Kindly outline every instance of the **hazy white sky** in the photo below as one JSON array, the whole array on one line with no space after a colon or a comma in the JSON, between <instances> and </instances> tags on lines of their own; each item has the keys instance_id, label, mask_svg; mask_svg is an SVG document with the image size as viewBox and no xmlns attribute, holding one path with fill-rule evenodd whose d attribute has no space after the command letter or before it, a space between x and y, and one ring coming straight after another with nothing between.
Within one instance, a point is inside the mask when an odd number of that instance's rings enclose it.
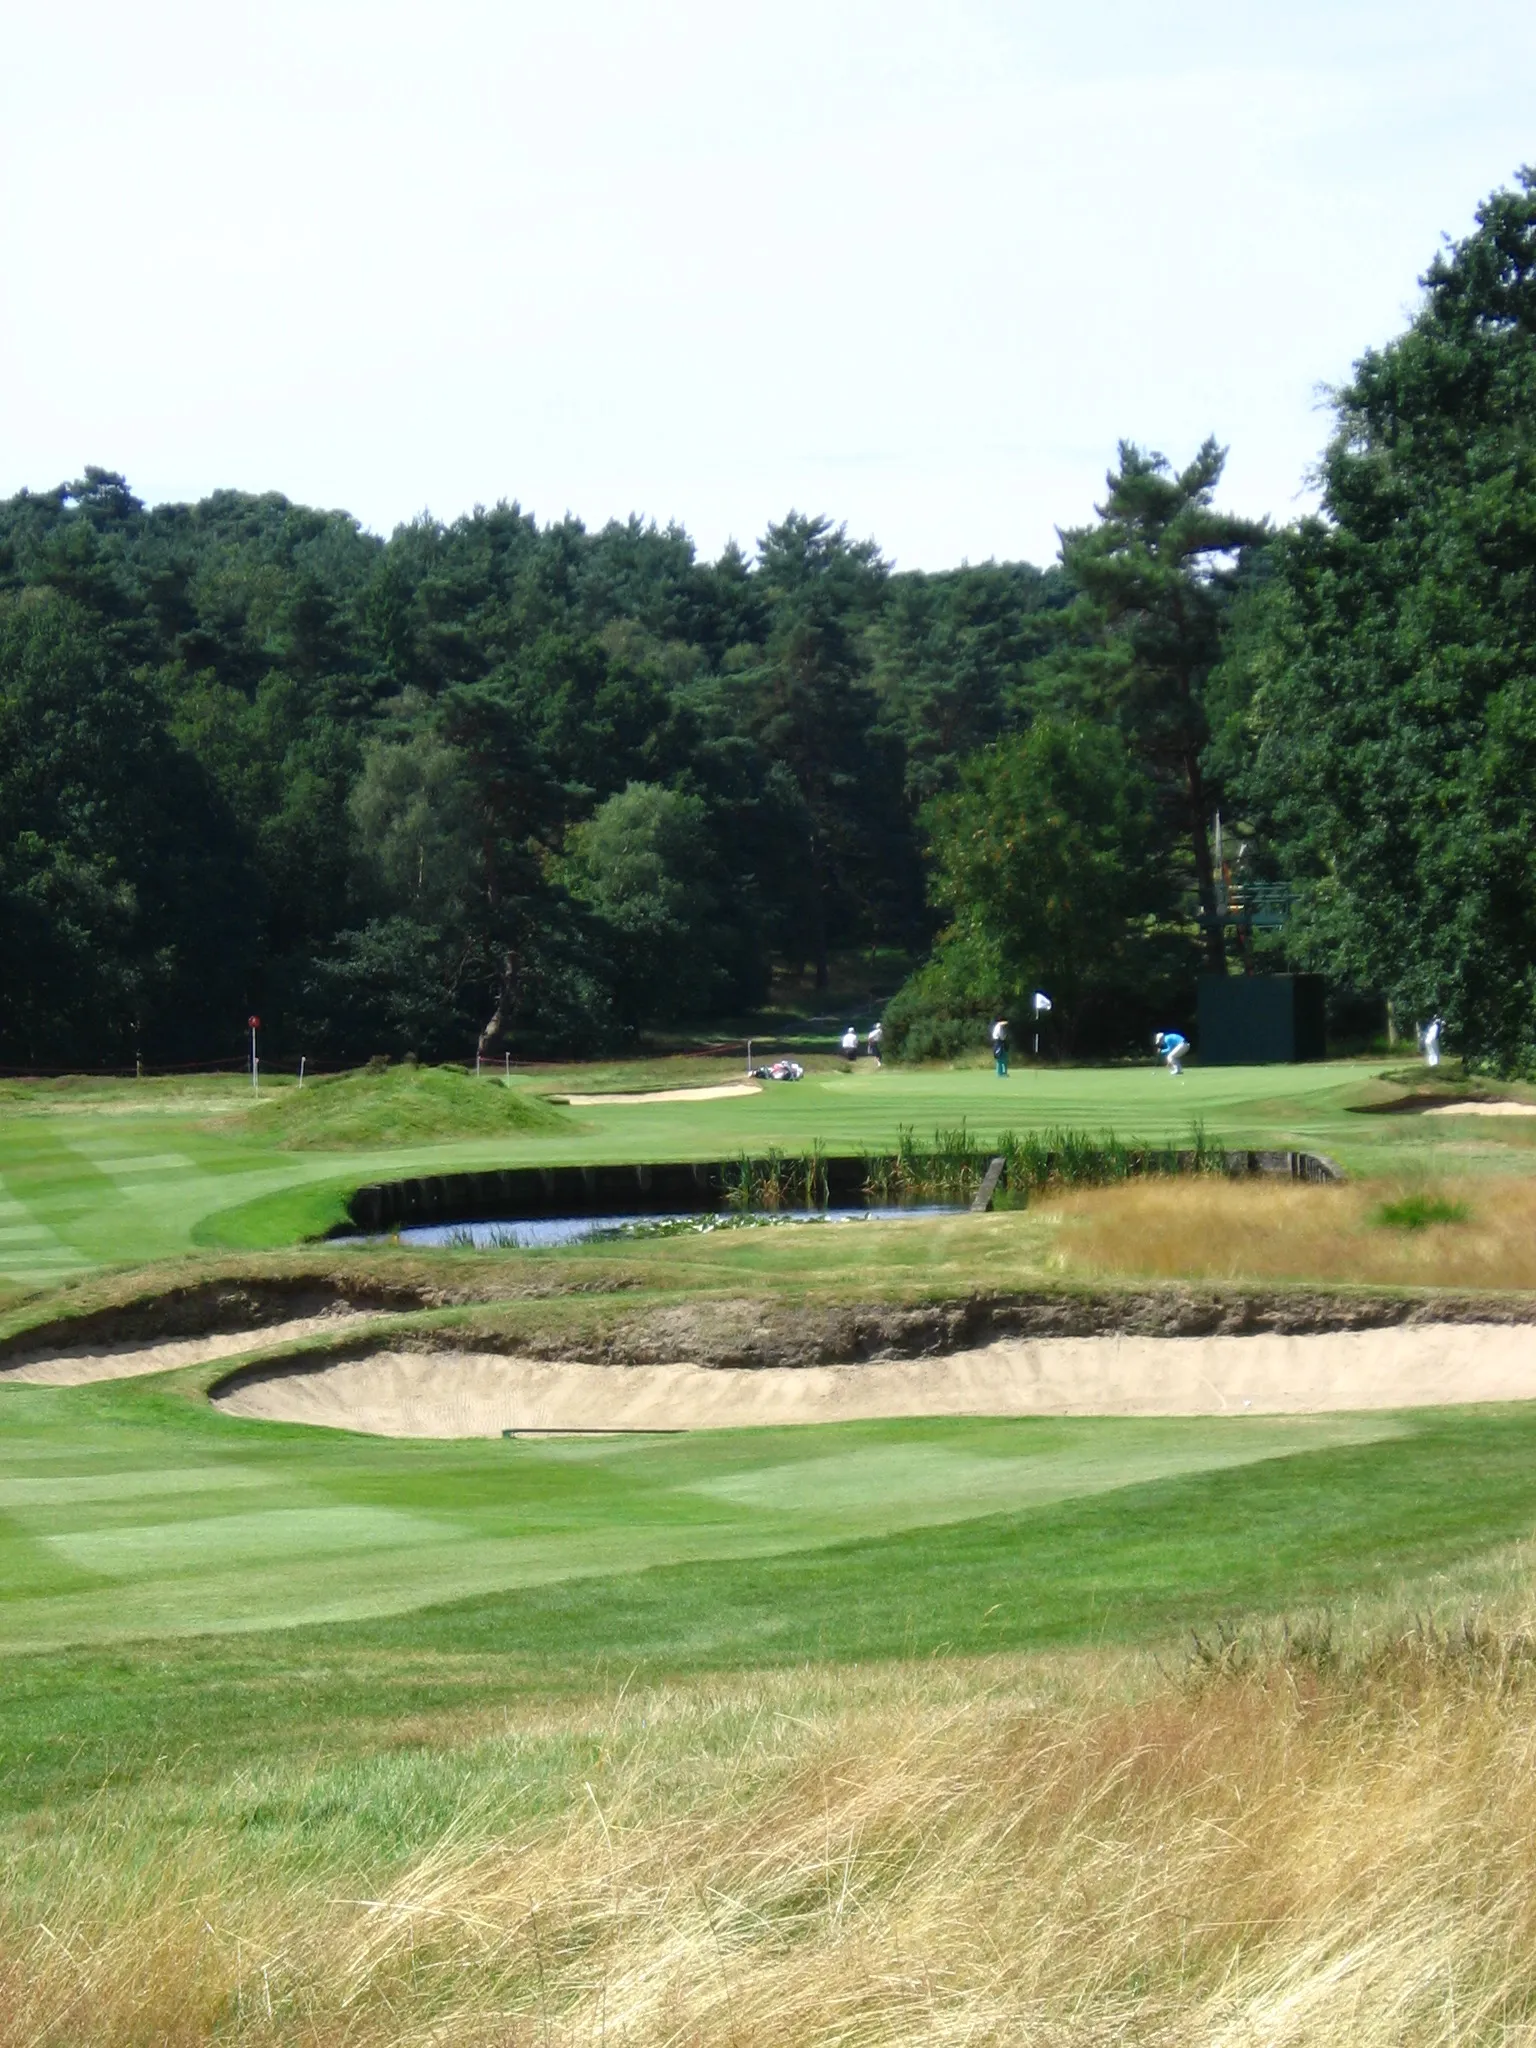
<instances>
[{"instance_id":1,"label":"hazy white sky","mask_svg":"<svg viewBox=\"0 0 1536 2048\"><path fill-rule=\"evenodd\" d=\"M347 508L380 532L425 508L442 517L513 496L540 516L677 518L710 555L793 508L831 513L907 567L1055 553L1055 526L1085 520L1122 434L1184 459L1208 430L1232 445L1226 497L1243 510L1291 517L1326 429L1317 389L1403 325L1441 232L1466 233L1478 199L1536 153L1536 8L1527 0L1229 0L1222 6L1023 0L780 0L756 6L628 0L260 0L73 0L68 8L7 0L0 90L0 491L46 487L100 462L154 502L232 485Z\"/></svg>"}]
</instances>

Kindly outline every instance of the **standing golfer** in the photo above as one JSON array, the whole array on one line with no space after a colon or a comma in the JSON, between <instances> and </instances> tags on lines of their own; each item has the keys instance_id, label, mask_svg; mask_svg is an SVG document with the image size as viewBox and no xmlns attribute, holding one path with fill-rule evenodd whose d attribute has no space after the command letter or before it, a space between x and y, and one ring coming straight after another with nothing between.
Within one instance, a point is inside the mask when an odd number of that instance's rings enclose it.
<instances>
[{"instance_id":1,"label":"standing golfer","mask_svg":"<svg viewBox=\"0 0 1536 2048\"><path fill-rule=\"evenodd\" d=\"M1170 1074L1176 1077L1181 1074L1181 1059L1189 1049L1189 1041L1178 1031L1166 1032L1159 1031L1155 1036L1154 1047L1166 1063Z\"/></svg>"},{"instance_id":2,"label":"standing golfer","mask_svg":"<svg viewBox=\"0 0 1536 2048\"><path fill-rule=\"evenodd\" d=\"M882 1047L883 1043L883 1022L877 1022L867 1035L867 1048L869 1056L874 1060L877 1067L883 1065Z\"/></svg>"},{"instance_id":3,"label":"standing golfer","mask_svg":"<svg viewBox=\"0 0 1536 2048\"><path fill-rule=\"evenodd\" d=\"M858 1054L858 1035L855 1028L850 1024L845 1030L840 1042L841 1055L851 1065L856 1061Z\"/></svg>"},{"instance_id":4,"label":"standing golfer","mask_svg":"<svg viewBox=\"0 0 1536 2048\"><path fill-rule=\"evenodd\" d=\"M1008 1020L1000 1018L991 1026L990 1041L998 1077L1006 1077L1008 1073L1008 1050L1009 1028Z\"/></svg>"},{"instance_id":5,"label":"standing golfer","mask_svg":"<svg viewBox=\"0 0 1536 2048\"><path fill-rule=\"evenodd\" d=\"M1425 1065L1432 1068L1437 1067L1440 1062L1440 1040L1443 1029L1443 1019L1436 1014L1419 1033L1419 1039Z\"/></svg>"}]
</instances>

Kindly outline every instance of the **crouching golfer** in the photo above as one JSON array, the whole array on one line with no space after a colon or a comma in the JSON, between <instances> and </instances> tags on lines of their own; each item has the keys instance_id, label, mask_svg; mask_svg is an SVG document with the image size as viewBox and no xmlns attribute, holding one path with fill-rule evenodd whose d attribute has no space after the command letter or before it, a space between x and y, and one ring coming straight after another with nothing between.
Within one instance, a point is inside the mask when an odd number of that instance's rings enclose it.
<instances>
[{"instance_id":1,"label":"crouching golfer","mask_svg":"<svg viewBox=\"0 0 1536 2048\"><path fill-rule=\"evenodd\" d=\"M998 1077L1006 1077L1008 1073L1008 1050L1009 1028L1008 1020L999 1018L991 1027L990 1040Z\"/></svg>"},{"instance_id":2,"label":"crouching golfer","mask_svg":"<svg viewBox=\"0 0 1536 2048\"><path fill-rule=\"evenodd\" d=\"M1155 1035L1154 1044L1159 1055L1165 1060L1170 1074L1176 1077L1182 1073L1181 1060L1189 1049L1189 1041L1177 1031L1167 1032L1160 1031Z\"/></svg>"}]
</instances>

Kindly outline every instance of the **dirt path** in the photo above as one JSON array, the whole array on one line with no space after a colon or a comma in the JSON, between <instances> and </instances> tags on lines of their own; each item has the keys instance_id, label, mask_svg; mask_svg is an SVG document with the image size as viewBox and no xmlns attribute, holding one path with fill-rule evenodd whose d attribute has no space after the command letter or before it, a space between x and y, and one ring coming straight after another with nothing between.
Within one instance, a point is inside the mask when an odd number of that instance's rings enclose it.
<instances>
[{"instance_id":1,"label":"dirt path","mask_svg":"<svg viewBox=\"0 0 1536 2048\"><path fill-rule=\"evenodd\" d=\"M1194 1415L1375 1409L1536 1398L1536 1327L1466 1324L1294 1336L1003 1340L936 1359L793 1368L704 1368L688 1363L635 1366L563 1364L476 1353L387 1352L244 1385L216 1398L226 1412L251 1419L309 1423L383 1435L433 1437L498 1436L506 1429L691 1429L933 1415Z\"/></svg>"},{"instance_id":2,"label":"dirt path","mask_svg":"<svg viewBox=\"0 0 1536 2048\"><path fill-rule=\"evenodd\" d=\"M250 1330L171 1341L76 1347L50 1354L29 1356L14 1364L0 1365L0 1383L8 1381L47 1386L70 1386L145 1375L287 1344L313 1334L333 1332L370 1321L367 1313L340 1311L265 1325Z\"/></svg>"}]
</instances>

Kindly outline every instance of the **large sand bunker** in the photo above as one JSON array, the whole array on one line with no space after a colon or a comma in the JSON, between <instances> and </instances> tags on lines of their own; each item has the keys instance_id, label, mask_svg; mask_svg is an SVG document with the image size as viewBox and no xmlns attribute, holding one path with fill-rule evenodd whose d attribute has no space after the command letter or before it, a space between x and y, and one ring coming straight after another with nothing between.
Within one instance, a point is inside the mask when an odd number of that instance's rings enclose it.
<instances>
[{"instance_id":1,"label":"large sand bunker","mask_svg":"<svg viewBox=\"0 0 1536 2048\"><path fill-rule=\"evenodd\" d=\"M1425 1116L1445 1117L1466 1116L1501 1117L1536 1117L1536 1104L1510 1100L1496 1100L1438 1104L1422 1111Z\"/></svg>"},{"instance_id":2,"label":"large sand bunker","mask_svg":"<svg viewBox=\"0 0 1536 2048\"><path fill-rule=\"evenodd\" d=\"M484 1353L392 1351L246 1380L213 1397L225 1412L250 1419L308 1423L390 1436L489 1437L511 1430L675 1430L944 1415L1086 1415L1165 1416L1375 1409L1536 1398L1536 1325L1444 1324L1304 1335L1004 1339L937 1358L810 1367L706 1368L687 1362L634 1366L557 1363Z\"/></svg>"},{"instance_id":3,"label":"large sand bunker","mask_svg":"<svg viewBox=\"0 0 1536 2048\"><path fill-rule=\"evenodd\" d=\"M553 1096L552 1101L575 1107L714 1101L755 1095L762 1092L761 1084L750 1081L656 1090L647 1092L581 1094Z\"/></svg>"}]
</instances>

